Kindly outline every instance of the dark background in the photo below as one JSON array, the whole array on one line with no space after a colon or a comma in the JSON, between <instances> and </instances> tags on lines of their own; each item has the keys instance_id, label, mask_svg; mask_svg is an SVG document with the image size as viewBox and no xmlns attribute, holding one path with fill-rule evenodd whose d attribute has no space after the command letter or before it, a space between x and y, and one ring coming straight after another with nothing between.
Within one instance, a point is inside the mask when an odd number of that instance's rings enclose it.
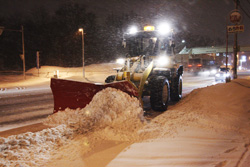
<instances>
[{"instance_id":1,"label":"dark background","mask_svg":"<svg viewBox=\"0 0 250 167\"><path fill-rule=\"evenodd\" d=\"M229 23L229 14L235 7L234 0L134 0L36 0L0 0L0 26L11 29L21 29L21 25L24 25L26 58L26 63L28 68L35 67L35 55L38 50L41 52L41 65L77 66L81 66L81 35L77 31L79 27L84 27L86 33L85 38L85 51L86 63L101 62L108 61L120 56L124 53L121 46L122 36L128 27L135 24L141 26L148 24L152 24L156 25L161 22L167 22L171 24L176 34L176 39L177 51L184 47L180 40L185 39L187 47L211 46L224 46L226 39L226 27ZM22 70L22 62L19 56L22 52L21 41L21 33L4 31L0 38L0 70ZM245 24L245 32L238 35L239 45L250 45L250 40L249 36L250 32L250 0L241 0L240 3L243 16L242 24ZM233 45L233 35L230 35L229 44Z\"/></svg>"}]
</instances>

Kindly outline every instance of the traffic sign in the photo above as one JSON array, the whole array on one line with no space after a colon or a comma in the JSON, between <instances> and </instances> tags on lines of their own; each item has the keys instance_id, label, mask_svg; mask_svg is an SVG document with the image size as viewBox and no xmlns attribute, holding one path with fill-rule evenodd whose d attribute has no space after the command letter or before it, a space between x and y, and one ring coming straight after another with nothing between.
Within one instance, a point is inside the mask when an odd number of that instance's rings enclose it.
<instances>
[{"instance_id":1,"label":"traffic sign","mask_svg":"<svg viewBox=\"0 0 250 167\"><path fill-rule=\"evenodd\" d=\"M232 26L227 26L227 32L229 33L233 33L244 32L244 25L234 25Z\"/></svg>"},{"instance_id":2,"label":"traffic sign","mask_svg":"<svg viewBox=\"0 0 250 167\"><path fill-rule=\"evenodd\" d=\"M237 10L233 10L232 12L231 10L230 17L230 21L234 24L240 24L242 20L242 17L239 11Z\"/></svg>"}]
</instances>

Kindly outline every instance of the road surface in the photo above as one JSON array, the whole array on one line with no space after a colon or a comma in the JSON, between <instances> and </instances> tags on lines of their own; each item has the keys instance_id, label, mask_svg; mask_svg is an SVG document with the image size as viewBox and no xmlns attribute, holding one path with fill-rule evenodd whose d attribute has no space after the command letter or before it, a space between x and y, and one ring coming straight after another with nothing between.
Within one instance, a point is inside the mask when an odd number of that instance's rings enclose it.
<instances>
[{"instance_id":1,"label":"road surface","mask_svg":"<svg viewBox=\"0 0 250 167\"><path fill-rule=\"evenodd\" d=\"M0 91L0 131L4 131L10 129L32 124L39 123L45 118L53 112L53 96L48 83L47 84L38 86L25 87L13 88L6 90ZM194 89L209 86L215 84L214 77L205 76L194 76L186 74L183 77L183 96L185 96L189 93ZM148 99L143 99L145 100L144 104L145 104L144 110L148 112L153 112L150 108L150 103L149 105ZM173 103L169 105L174 105Z\"/></svg>"}]
</instances>

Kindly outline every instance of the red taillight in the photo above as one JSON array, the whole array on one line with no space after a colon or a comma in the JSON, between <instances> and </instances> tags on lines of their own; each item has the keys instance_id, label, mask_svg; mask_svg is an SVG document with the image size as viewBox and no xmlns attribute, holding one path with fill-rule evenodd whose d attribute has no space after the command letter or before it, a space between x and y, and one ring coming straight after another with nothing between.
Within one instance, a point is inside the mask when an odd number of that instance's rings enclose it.
<instances>
[{"instance_id":1,"label":"red taillight","mask_svg":"<svg viewBox=\"0 0 250 167\"><path fill-rule=\"evenodd\" d=\"M188 67L192 67L192 65L188 65Z\"/></svg>"},{"instance_id":2,"label":"red taillight","mask_svg":"<svg viewBox=\"0 0 250 167\"><path fill-rule=\"evenodd\" d=\"M202 65L200 64L198 64L197 67L202 67Z\"/></svg>"}]
</instances>

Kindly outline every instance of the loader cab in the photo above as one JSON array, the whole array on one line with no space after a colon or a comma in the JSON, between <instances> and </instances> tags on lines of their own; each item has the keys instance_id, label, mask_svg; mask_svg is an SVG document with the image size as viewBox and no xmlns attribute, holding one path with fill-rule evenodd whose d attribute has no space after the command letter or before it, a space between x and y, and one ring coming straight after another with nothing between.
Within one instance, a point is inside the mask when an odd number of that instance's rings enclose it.
<instances>
[{"instance_id":1,"label":"loader cab","mask_svg":"<svg viewBox=\"0 0 250 167\"><path fill-rule=\"evenodd\" d=\"M168 36L164 36L160 35L157 31L140 31L138 32L133 34L129 34L129 33L124 35L123 45L126 49L127 54L131 57L133 57L141 55L145 55L146 57L151 56L165 55L172 56L173 52L172 53L173 47L172 43L172 38Z\"/></svg>"}]
</instances>

